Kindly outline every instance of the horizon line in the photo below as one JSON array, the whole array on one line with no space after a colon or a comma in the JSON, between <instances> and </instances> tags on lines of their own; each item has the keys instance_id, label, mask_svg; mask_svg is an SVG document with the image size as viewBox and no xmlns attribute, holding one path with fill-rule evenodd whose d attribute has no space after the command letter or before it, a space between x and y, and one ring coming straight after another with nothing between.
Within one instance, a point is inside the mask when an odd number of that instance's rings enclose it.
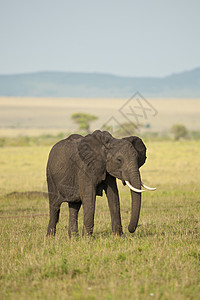
<instances>
[{"instance_id":1,"label":"horizon line","mask_svg":"<svg viewBox=\"0 0 200 300\"><path fill-rule=\"evenodd\" d=\"M45 70L31 71L15 73L10 73L6 74L4 73L0 73L0 76L11 76L30 75L42 73L54 73L73 74L92 75L98 75L111 76L125 78L139 78L162 79L171 76L189 72L194 71L200 69L200 67L196 67L192 69L186 69L182 71L178 72L173 72L167 75L163 76L149 76L145 75L141 76L134 76L122 75L118 75L113 73L109 73L94 71L90 72L84 71L67 71Z\"/></svg>"}]
</instances>

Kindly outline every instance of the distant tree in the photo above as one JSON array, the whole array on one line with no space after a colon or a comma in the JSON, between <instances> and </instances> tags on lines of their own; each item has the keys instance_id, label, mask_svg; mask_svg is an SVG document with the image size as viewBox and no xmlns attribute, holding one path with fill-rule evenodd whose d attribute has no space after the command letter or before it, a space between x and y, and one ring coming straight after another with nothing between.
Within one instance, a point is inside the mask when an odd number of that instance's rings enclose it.
<instances>
[{"instance_id":1,"label":"distant tree","mask_svg":"<svg viewBox=\"0 0 200 300\"><path fill-rule=\"evenodd\" d=\"M79 124L79 130L84 131L87 133L90 133L90 123L93 121L97 120L98 118L97 116L89 114L83 113L74 113L71 117L75 123Z\"/></svg>"},{"instance_id":2,"label":"distant tree","mask_svg":"<svg viewBox=\"0 0 200 300\"><path fill-rule=\"evenodd\" d=\"M180 124L175 124L171 127L170 132L173 134L174 140L179 140L179 139L187 137L188 133L188 131L186 127L184 125Z\"/></svg>"}]
</instances>

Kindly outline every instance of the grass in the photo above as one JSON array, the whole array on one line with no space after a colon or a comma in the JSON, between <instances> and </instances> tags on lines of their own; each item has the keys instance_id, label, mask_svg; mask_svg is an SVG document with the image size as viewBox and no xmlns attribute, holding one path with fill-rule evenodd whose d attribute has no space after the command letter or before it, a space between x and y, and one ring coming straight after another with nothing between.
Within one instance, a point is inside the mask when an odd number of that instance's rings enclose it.
<instances>
[{"instance_id":1,"label":"grass","mask_svg":"<svg viewBox=\"0 0 200 300\"><path fill-rule=\"evenodd\" d=\"M67 133L63 131L53 135L48 133L44 134L39 134L40 133L38 130L38 135L33 136L27 135L20 135L20 134L14 137L10 136L0 136L0 148L3 147L23 147L32 146L30 147L37 146L50 146L56 143L60 140L67 137L72 133L69 132ZM146 142L151 141L151 142L155 141L156 142L161 141L172 140L173 138L168 131L166 131L161 133L157 132L144 132L140 134L140 137ZM186 138L188 140L200 140L200 131L188 131L188 134ZM121 138L127 136L127 131L124 132L123 130L117 130L113 135L117 138ZM84 132L77 131L77 133L82 135L86 135L87 133L83 131ZM136 131L134 135L138 135ZM130 130L129 132L134 132ZM35 135L37 132L36 130Z\"/></svg>"},{"instance_id":2,"label":"grass","mask_svg":"<svg viewBox=\"0 0 200 300\"><path fill-rule=\"evenodd\" d=\"M45 191L45 167L50 147L8 147L0 149L0 186L1 190L0 207L1 217L18 216L14 218L0 218L1 243L0 250L0 293L1 299L181 299L198 299L200 292L199 278L200 268L199 218L200 214L200 191L199 187L200 175L198 168L200 164L199 148L200 141L185 141L179 142L148 142L148 159L146 165L141 168L141 172L143 179L147 184L156 185L159 189L155 192L143 194L142 208L138 228L134 234L130 234L127 229L130 216L130 197L128 189L119 183L121 203L121 212L125 237L112 236L108 206L105 197L97 199L94 234L92 238L77 237L69 240L67 232L68 224L68 209L66 204L62 204L60 221L57 227L57 234L55 238L45 238L48 221L48 216L25 217L33 215L48 213L48 200L40 195L8 194L14 191L22 192L34 190ZM83 218L81 209L79 220L79 230L81 234Z\"/></svg>"},{"instance_id":3,"label":"grass","mask_svg":"<svg viewBox=\"0 0 200 300\"><path fill-rule=\"evenodd\" d=\"M54 144L65 137L69 135L71 135L63 132L60 132L55 135L49 134L44 134L36 136L33 136L19 135L15 137L0 137L0 147L15 147L20 146L18 147L25 146L39 146L50 145Z\"/></svg>"}]
</instances>

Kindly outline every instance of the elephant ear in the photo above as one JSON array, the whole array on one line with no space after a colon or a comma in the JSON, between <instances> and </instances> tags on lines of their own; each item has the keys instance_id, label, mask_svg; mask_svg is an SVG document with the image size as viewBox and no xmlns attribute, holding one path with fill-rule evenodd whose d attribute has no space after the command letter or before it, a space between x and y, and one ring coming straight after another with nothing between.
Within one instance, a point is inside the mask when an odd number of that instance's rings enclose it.
<instances>
[{"instance_id":1,"label":"elephant ear","mask_svg":"<svg viewBox=\"0 0 200 300\"><path fill-rule=\"evenodd\" d=\"M129 137L123 138L129 141L133 146L136 150L138 154L138 164L139 168L145 163L146 159L146 147L143 142L139 137L135 136L131 136Z\"/></svg>"},{"instance_id":2,"label":"elephant ear","mask_svg":"<svg viewBox=\"0 0 200 300\"><path fill-rule=\"evenodd\" d=\"M103 131L97 130L93 132L92 135L92 136L105 146L105 148L109 148L109 147L111 143L114 139L111 134L107 131Z\"/></svg>"},{"instance_id":3,"label":"elephant ear","mask_svg":"<svg viewBox=\"0 0 200 300\"><path fill-rule=\"evenodd\" d=\"M97 180L105 180L106 174L106 148L109 147L110 139L111 141L112 137L108 132L101 132L100 130L96 130L91 134L88 135L82 139L78 145L78 149L79 155L81 159L84 163L87 171L88 171L90 175L91 173L97 177Z\"/></svg>"}]
</instances>

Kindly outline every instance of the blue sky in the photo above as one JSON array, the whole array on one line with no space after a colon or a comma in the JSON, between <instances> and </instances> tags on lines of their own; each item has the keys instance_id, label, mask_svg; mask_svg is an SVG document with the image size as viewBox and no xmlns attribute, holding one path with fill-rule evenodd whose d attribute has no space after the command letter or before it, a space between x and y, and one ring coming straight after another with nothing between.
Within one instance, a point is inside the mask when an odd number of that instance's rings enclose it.
<instances>
[{"instance_id":1,"label":"blue sky","mask_svg":"<svg viewBox=\"0 0 200 300\"><path fill-rule=\"evenodd\" d=\"M200 0L168 0L164 1L156 0L100 0L56 0L0 0L0 74L8 74L51 70L56 71L72 71L109 73L126 76L164 76L170 74L192 69L200 66Z\"/></svg>"}]
</instances>

